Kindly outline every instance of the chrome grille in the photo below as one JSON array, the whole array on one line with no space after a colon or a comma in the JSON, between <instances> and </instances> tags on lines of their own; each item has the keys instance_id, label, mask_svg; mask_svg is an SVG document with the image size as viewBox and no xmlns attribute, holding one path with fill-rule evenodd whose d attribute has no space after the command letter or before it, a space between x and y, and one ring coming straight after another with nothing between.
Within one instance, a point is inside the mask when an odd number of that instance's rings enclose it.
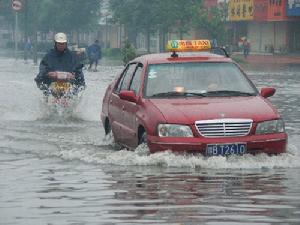
<instances>
[{"instance_id":1,"label":"chrome grille","mask_svg":"<svg viewBox=\"0 0 300 225\"><path fill-rule=\"evenodd\" d=\"M249 134L252 124L253 121L250 119L217 119L215 120L205 120L197 121L196 120L195 125L197 129L200 134L201 135L205 137L227 137L244 136L248 134Z\"/></svg>"}]
</instances>

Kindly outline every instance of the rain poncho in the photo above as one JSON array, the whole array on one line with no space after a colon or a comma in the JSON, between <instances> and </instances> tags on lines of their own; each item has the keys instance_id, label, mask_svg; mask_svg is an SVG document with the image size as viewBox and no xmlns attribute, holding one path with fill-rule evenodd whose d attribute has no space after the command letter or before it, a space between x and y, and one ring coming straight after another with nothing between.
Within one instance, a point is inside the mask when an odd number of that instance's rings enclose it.
<instances>
[{"instance_id":1,"label":"rain poncho","mask_svg":"<svg viewBox=\"0 0 300 225\"><path fill-rule=\"evenodd\" d=\"M74 84L80 86L84 86L85 84L84 75L82 71L82 67L83 67L75 53L72 52L68 49L66 49L62 52L60 52L54 48L49 51L44 57L40 63L39 70L39 72L35 79L37 85L44 84L48 85L53 81L48 77L48 73L56 71L67 72L73 73L75 76Z\"/></svg>"}]
</instances>

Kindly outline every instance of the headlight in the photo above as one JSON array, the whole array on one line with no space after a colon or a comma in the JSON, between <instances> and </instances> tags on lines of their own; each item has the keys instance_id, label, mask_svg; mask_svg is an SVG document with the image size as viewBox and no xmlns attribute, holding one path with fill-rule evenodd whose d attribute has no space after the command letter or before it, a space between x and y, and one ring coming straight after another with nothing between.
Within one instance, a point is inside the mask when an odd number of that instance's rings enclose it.
<instances>
[{"instance_id":1,"label":"headlight","mask_svg":"<svg viewBox=\"0 0 300 225\"><path fill-rule=\"evenodd\" d=\"M158 135L161 137L193 137L192 131L191 130L189 126L173 124L159 124L158 127Z\"/></svg>"},{"instance_id":2,"label":"headlight","mask_svg":"<svg viewBox=\"0 0 300 225\"><path fill-rule=\"evenodd\" d=\"M258 123L256 130L256 134L264 134L277 133L284 132L285 130L284 121L280 119L276 120L268 121Z\"/></svg>"}]
</instances>

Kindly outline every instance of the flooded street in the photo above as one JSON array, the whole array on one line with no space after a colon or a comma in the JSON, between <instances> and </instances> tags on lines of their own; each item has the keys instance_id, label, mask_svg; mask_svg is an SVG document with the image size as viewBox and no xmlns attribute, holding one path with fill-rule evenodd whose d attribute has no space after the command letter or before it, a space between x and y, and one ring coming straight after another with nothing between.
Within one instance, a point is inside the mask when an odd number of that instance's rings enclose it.
<instances>
[{"instance_id":1,"label":"flooded street","mask_svg":"<svg viewBox=\"0 0 300 225\"><path fill-rule=\"evenodd\" d=\"M300 65L292 65L279 67L246 67L246 72L258 87L271 86L277 89L276 95L269 99L276 105L286 122L286 129L289 136L288 153L279 156L251 155L207 158L200 156L175 155L169 152L165 152L149 155L147 147L140 147L133 152L124 150L116 151L109 140L105 137L100 118L102 98L106 87L123 67L103 62L97 73L85 72L87 87L79 104L72 115L61 117L51 115L43 103L42 94L37 88L33 80L38 70L37 66L12 59L0 58L0 182L0 224L7 225L51 225L148 224L172 224L176 225L209 224L300 224L300 104Z\"/></svg>"}]
</instances>

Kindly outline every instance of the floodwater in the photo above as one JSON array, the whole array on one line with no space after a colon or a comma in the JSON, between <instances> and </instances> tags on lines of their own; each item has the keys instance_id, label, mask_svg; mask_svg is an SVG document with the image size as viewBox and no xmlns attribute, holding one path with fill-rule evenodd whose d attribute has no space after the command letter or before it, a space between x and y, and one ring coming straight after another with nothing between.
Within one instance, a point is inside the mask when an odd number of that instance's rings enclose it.
<instances>
[{"instance_id":1,"label":"floodwater","mask_svg":"<svg viewBox=\"0 0 300 225\"><path fill-rule=\"evenodd\" d=\"M73 114L63 117L55 117L48 112L42 100L42 96L33 81L38 68L30 63L26 64L21 60L0 58L0 225L42 225L147 224L174 224L178 225L205 224L300 224L300 100L300 65L280 67L260 68L246 68L248 74L258 87L273 86L277 88L277 93L269 99L276 105L286 121L286 126L289 136L288 153L278 156L252 155L206 158L199 156L176 155L166 152L149 155L146 146L131 152L124 150L118 151L114 150L111 141L106 139L100 121L101 101L107 85L123 67L102 62L97 73L85 72L88 87Z\"/></svg>"}]
</instances>

